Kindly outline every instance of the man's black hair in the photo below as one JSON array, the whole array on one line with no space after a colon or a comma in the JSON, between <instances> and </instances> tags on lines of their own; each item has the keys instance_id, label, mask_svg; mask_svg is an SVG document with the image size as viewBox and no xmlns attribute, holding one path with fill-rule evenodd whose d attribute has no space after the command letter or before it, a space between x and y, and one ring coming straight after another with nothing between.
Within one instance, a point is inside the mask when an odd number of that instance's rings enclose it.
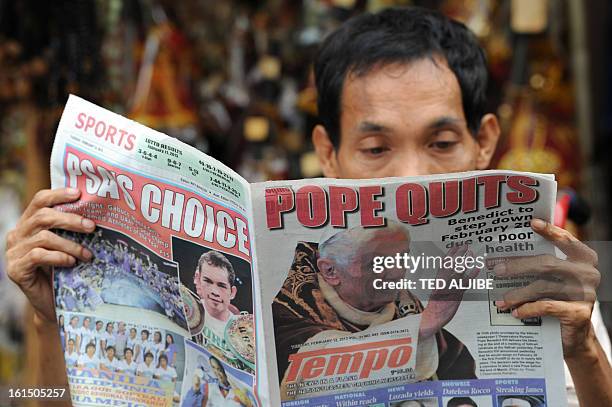
<instances>
[{"instance_id":1,"label":"man's black hair","mask_svg":"<svg viewBox=\"0 0 612 407\"><path fill-rule=\"evenodd\" d=\"M457 79L461 90L463 108L469 130L475 135L478 130L485 110L487 81L488 75L485 55L474 34L461 23L450 19L438 12L417 7L388 8L376 14L367 13L359 15L348 20L326 38L318 52L314 65L317 92L318 96L317 102L319 119L327 131L334 146L338 149L340 141L341 96L344 82L348 74L360 76L365 75L373 69L384 65L396 63L409 63L426 57L435 63L435 56L444 58Z\"/></svg>"},{"instance_id":2,"label":"man's black hair","mask_svg":"<svg viewBox=\"0 0 612 407\"><path fill-rule=\"evenodd\" d=\"M478 407L477 405L471 398L467 397L457 397L450 399L447 404L447 407L455 407L467 405L466 406Z\"/></svg>"},{"instance_id":3,"label":"man's black hair","mask_svg":"<svg viewBox=\"0 0 612 407\"><path fill-rule=\"evenodd\" d=\"M197 276L196 279L202 278L200 276L201 269L203 264L206 263L211 266L215 267L220 268L226 271L228 275L228 282L231 287L235 284L235 272L233 267L231 263L225 255L215 250L211 250L203 254L202 254L198 262L198 265L196 271Z\"/></svg>"}]
</instances>

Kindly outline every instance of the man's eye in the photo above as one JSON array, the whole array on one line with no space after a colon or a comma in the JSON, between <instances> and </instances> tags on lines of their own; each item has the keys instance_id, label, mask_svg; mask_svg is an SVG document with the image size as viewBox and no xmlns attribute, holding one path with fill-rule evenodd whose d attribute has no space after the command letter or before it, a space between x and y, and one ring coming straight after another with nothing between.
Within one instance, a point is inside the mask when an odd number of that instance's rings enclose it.
<instances>
[{"instance_id":1,"label":"man's eye","mask_svg":"<svg viewBox=\"0 0 612 407\"><path fill-rule=\"evenodd\" d=\"M439 141L431 144L431 148L432 147L435 149L441 150L445 150L450 148L454 146L456 143L457 142L449 141Z\"/></svg>"},{"instance_id":2,"label":"man's eye","mask_svg":"<svg viewBox=\"0 0 612 407\"><path fill-rule=\"evenodd\" d=\"M386 147L381 146L379 147L374 147L361 150L366 154L374 156L381 155L387 151L390 150Z\"/></svg>"}]
</instances>

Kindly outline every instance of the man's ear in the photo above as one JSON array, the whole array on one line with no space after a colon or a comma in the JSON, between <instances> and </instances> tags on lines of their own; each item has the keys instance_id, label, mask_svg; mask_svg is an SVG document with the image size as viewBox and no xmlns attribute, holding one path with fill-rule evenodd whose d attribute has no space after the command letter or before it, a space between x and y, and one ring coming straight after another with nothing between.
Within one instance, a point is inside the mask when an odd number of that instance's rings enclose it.
<instances>
[{"instance_id":1,"label":"man's ear","mask_svg":"<svg viewBox=\"0 0 612 407\"><path fill-rule=\"evenodd\" d=\"M233 286L231 287L230 300L233 300L235 297L237 293L237 289L236 286Z\"/></svg>"},{"instance_id":2,"label":"man's ear","mask_svg":"<svg viewBox=\"0 0 612 407\"><path fill-rule=\"evenodd\" d=\"M493 155L496 149L500 134L500 126L497 117L493 114L486 114L481 121L480 128L476 137L479 146L479 150L476 162L476 168L479 170L484 170L488 168Z\"/></svg>"},{"instance_id":3,"label":"man's ear","mask_svg":"<svg viewBox=\"0 0 612 407\"><path fill-rule=\"evenodd\" d=\"M336 150L330 139L326 129L321 125L316 125L313 130L312 135L312 139L324 176L330 178L338 178L338 166Z\"/></svg>"},{"instance_id":4,"label":"man's ear","mask_svg":"<svg viewBox=\"0 0 612 407\"><path fill-rule=\"evenodd\" d=\"M340 282L340 280L336 269L334 265L330 260L326 259L317 259L317 266L321 275L327 283L333 286L337 286Z\"/></svg>"}]
</instances>

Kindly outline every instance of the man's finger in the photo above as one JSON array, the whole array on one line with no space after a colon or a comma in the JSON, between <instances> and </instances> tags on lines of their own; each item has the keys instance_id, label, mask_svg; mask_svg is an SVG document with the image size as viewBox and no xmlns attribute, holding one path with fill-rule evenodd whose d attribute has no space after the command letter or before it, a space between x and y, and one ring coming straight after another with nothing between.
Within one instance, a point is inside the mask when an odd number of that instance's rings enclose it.
<instances>
[{"instance_id":1,"label":"man's finger","mask_svg":"<svg viewBox=\"0 0 612 407\"><path fill-rule=\"evenodd\" d=\"M560 319L570 317L574 315L578 312L575 302L558 301L550 300L545 300L543 301L539 301L523 304L512 311L512 315L517 318L521 319L537 317L550 316L555 317ZM589 312L589 307L580 307L579 312Z\"/></svg>"},{"instance_id":2,"label":"man's finger","mask_svg":"<svg viewBox=\"0 0 612 407\"><path fill-rule=\"evenodd\" d=\"M73 266L76 262L76 258L64 252L48 250L38 247L31 250L23 260L27 268L31 270L40 267L68 267Z\"/></svg>"},{"instance_id":3,"label":"man's finger","mask_svg":"<svg viewBox=\"0 0 612 407\"><path fill-rule=\"evenodd\" d=\"M446 256L448 257L452 257L456 255L454 254L458 251L459 247L459 246L454 245L447 251Z\"/></svg>"},{"instance_id":4,"label":"man's finger","mask_svg":"<svg viewBox=\"0 0 612 407\"><path fill-rule=\"evenodd\" d=\"M540 219L533 219L531 225L533 230L554 244L567 256L568 260L573 260L583 262L597 266L598 261L596 252L585 244L580 241L569 232L549 222L546 222Z\"/></svg>"},{"instance_id":5,"label":"man's finger","mask_svg":"<svg viewBox=\"0 0 612 407\"><path fill-rule=\"evenodd\" d=\"M23 291L28 291L26 286L28 281L36 281L32 273L37 273L39 268L54 267L68 267L73 266L76 262L76 258L64 252L47 250L39 247L36 247L29 252L24 256L13 262L11 267L8 267L7 271L8 277L25 290Z\"/></svg>"},{"instance_id":6,"label":"man's finger","mask_svg":"<svg viewBox=\"0 0 612 407\"><path fill-rule=\"evenodd\" d=\"M467 244L464 244L459 247L458 248L456 252L451 256L453 257L460 257L465 256L468 250L469 249Z\"/></svg>"},{"instance_id":7,"label":"man's finger","mask_svg":"<svg viewBox=\"0 0 612 407\"><path fill-rule=\"evenodd\" d=\"M50 189L42 190L37 192L28 206L23 213L23 219L27 219L40 208L50 207L64 203L72 202L76 200L80 197L80 192L78 189L70 188L59 188L57 189Z\"/></svg>"},{"instance_id":8,"label":"man's finger","mask_svg":"<svg viewBox=\"0 0 612 407\"><path fill-rule=\"evenodd\" d=\"M575 263L565 260L559 259L554 256L549 254L541 255L510 258L505 262L498 263L493 270L496 276L505 278L531 275L545 277L556 277L567 280L582 280L582 277L587 277L596 270L592 266L582 263Z\"/></svg>"},{"instance_id":9,"label":"man's finger","mask_svg":"<svg viewBox=\"0 0 612 407\"><path fill-rule=\"evenodd\" d=\"M91 220L83 217L79 215L60 211L52 208L41 208L26 220L21 228L19 228L22 238L36 234L42 230L51 229L59 229L82 233L90 233L94 231L95 227L95 223Z\"/></svg>"},{"instance_id":10,"label":"man's finger","mask_svg":"<svg viewBox=\"0 0 612 407\"><path fill-rule=\"evenodd\" d=\"M28 252L36 247L40 247L48 250L64 252L82 261L87 261L91 260L93 256L90 250L71 240L62 237L48 230L42 230L24 242L24 251Z\"/></svg>"},{"instance_id":11,"label":"man's finger","mask_svg":"<svg viewBox=\"0 0 612 407\"><path fill-rule=\"evenodd\" d=\"M594 301L596 296L595 291L592 287L586 287L579 284L570 284L560 281L536 280L527 286L511 290L504 294L503 299L504 303L502 309L514 307L534 301L546 299L565 301Z\"/></svg>"},{"instance_id":12,"label":"man's finger","mask_svg":"<svg viewBox=\"0 0 612 407\"><path fill-rule=\"evenodd\" d=\"M466 272L467 276L466 280L470 280L474 279L479 275L482 270L483 269L476 268L472 268L467 274Z\"/></svg>"}]
</instances>

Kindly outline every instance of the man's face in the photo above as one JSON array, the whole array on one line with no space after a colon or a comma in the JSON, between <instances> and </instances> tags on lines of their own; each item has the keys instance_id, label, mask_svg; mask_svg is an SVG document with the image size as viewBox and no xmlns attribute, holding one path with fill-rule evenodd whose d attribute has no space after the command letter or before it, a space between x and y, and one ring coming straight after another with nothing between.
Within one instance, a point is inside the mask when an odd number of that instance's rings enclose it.
<instances>
[{"instance_id":1,"label":"man's face","mask_svg":"<svg viewBox=\"0 0 612 407\"><path fill-rule=\"evenodd\" d=\"M96 325L96 330L98 330L98 331L102 329L103 327L103 323L101 322L97 322Z\"/></svg>"},{"instance_id":2,"label":"man's face","mask_svg":"<svg viewBox=\"0 0 612 407\"><path fill-rule=\"evenodd\" d=\"M194 375L193 377L192 386L193 384L193 389L196 391L200 389L201 381L198 375Z\"/></svg>"},{"instance_id":3,"label":"man's face","mask_svg":"<svg viewBox=\"0 0 612 407\"><path fill-rule=\"evenodd\" d=\"M210 362L211 369L216 377L223 383L227 382L227 377L223 369L217 361L213 359Z\"/></svg>"},{"instance_id":4,"label":"man's face","mask_svg":"<svg viewBox=\"0 0 612 407\"><path fill-rule=\"evenodd\" d=\"M86 318L85 320L84 318L83 325L86 329L89 329L90 321L90 320Z\"/></svg>"},{"instance_id":5,"label":"man's face","mask_svg":"<svg viewBox=\"0 0 612 407\"><path fill-rule=\"evenodd\" d=\"M401 268L390 268L379 274L373 272L373 259L377 256L388 256L393 257L397 254L409 253L409 242L405 234L398 231L388 232L382 230L380 235L373 236L369 242L363 242L358 250L358 255L346 266L337 263L331 264L335 272L329 273L324 270L327 266L319 261L318 264L324 278L336 291L343 300L356 308L365 311L372 311L377 310L387 304L396 300L399 290L384 289L378 290L374 288L374 279L380 279L387 281L398 281L405 276L405 270Z\"/></svg>"},{"instance_id":6,"label":"man's face","mask_svg":"<svg viewBox=\"0 0 612 407\"><path fill-rule=\"evenodd\" d=\"M196 291L204 303L206 311L216 316L224 314L227 310L231 300L235 297L236 291L236 287L231 285L228 278L228 273L225 269L211 265L204 262L200 269L199 284Z\"/></svg>"},{"instance_id":7,"label":"man's face","mask_svg":"<svg viewBox=\"0 0 612 407\"><path fill-rule=\"evenodd\" d=\"M329 148L327 134L321 125L314 129L313 139L326 176L340 178L371 178L395 176L413 176L440 173L456 172L487 168L500 131L494 115L487 115L483 118L481 129L476 137L469 132L463 109L461 91L456 77L443 59L437 58L435 64L429 59L421 59L408 64L393 64L375 68L362 77L350 73L345 79L341 100L340 137L341 141L338 149Z\"/></svg>"}]
</instances>

